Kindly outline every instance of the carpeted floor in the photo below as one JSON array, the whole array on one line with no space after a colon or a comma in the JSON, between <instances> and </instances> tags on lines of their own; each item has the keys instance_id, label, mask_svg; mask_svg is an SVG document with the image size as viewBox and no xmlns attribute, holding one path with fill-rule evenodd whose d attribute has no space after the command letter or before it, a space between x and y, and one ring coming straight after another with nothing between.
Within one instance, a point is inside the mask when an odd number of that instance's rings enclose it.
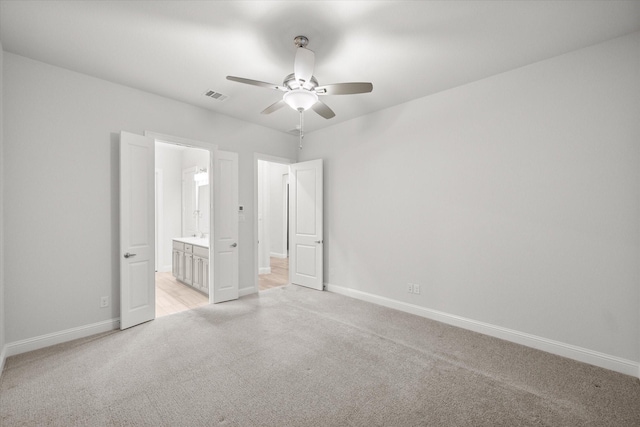
<instances>
[{"instance_id":1,"label":"carpeted floor","mask_svg":"<svg viewBox=\"0 0 640 427\"><path fill-rule=\"evenodd\" d=\"M119 426L640 426L640 383L638 379L332 293L315 291L287 285L229 302L167 316L125 331L115 331L8 358L0 383L0 425Z\"/></svg>"}]
</instances>

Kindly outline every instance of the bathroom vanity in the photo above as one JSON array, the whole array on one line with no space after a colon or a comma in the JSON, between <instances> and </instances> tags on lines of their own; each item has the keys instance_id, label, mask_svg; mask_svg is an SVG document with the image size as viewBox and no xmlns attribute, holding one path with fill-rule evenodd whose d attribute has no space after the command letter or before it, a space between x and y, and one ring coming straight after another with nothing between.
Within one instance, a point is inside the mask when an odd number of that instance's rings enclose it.
<instances>
[{"instance_id":1,"label":"bathroom vanity","mask_svg":"<svg viewBox=\"0 0 640 427\"><path fill-rule=\"evenodd\" d=\"M183 237L185 238L173 238L172 272L176 279L206 294L209 294L209 238Z\"/></svg>"}]
</instances>

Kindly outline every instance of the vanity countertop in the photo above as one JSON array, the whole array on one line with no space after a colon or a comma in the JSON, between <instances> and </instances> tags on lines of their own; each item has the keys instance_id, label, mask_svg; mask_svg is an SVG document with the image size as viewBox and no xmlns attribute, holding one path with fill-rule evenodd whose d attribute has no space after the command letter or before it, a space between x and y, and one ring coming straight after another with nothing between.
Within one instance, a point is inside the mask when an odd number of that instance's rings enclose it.
<instances>
[{"instance_id":1,"label":"vanity countertop","mask_svg":"<svg viewBox=\"0 0 640 427\"><path fill-rule=\"evenodd\" d=\"M180 237L178 238L173 238L174 241L190 244L202 247L209 248L209 239L207 238L189 237Z\"/></svg>"}]
</instances>

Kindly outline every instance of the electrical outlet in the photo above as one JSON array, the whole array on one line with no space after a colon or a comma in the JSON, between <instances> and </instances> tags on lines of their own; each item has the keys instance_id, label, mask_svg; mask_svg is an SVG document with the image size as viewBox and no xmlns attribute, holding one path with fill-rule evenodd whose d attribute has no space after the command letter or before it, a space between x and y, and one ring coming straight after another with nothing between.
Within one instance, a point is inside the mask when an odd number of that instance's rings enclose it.
<instances>
[{"instance_id":1,"label":"electrical outlet","mask_svg":"<svg viewBox=\"0 0 640 427\"><path fill-rule=\"evenodd\" d=\"M100 300L100 307L103 308L108 307L109 303L108 301L108 297L106 296L102 296Z\"/></svg>"},{"instance_id":2,"label":"electrical outlet","mask_svg":"<svg viewBox=\"0 0 640 427\"><path fill-rule=\"evenodd\" d=\"M420 285L418 284L414 284L413 287L413 292L416 294L420 294Z\"/></svg>"},{"instance_id":3,"label":"electrical outlet","mask_svg":"<svg viewBox=\"0 0 640 427\"><path fill-rule=\"evenodd\" d=\"M409 283L408 286L408 290L407 288L408 293L413 293L413 284Z\"/></svg>"}]
</instances>

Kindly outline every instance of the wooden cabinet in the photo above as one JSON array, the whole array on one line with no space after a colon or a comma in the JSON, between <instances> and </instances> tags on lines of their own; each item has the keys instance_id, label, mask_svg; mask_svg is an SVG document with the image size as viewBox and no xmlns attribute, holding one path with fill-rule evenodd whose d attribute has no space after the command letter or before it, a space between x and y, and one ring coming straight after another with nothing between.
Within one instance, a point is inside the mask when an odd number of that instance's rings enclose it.
<instances>
[{"instance_id":1,"label":"wooden cabinet","mask_svg":"<svg viewBox=\"0 0 640 427\"><path fill-rule=\"evenodd\" d=\"M192 285L193 271L193 255L190 253L185 253L184 258L185 256L185 262L184 275L183 282L189 285Z\"/></svg>"},{"instance_id":2,"label":"wooden cabinet","mask_svg":"<svg viewBox=\"0 0 640 427\"><path fill-rule=\"evenodd\" d=\"M209 249L207 248L197 246L193 246L193 281L192 285L196 288L208 294L209 272Z\"/></svg>"},{"instance_id":3,"label":"wooden cabinet","mask_svg":"<svg viewBox=\"0 0 640 427\"><path fill-rule=\"evenodd\" d=\"M179 280L182 281L184 280L184 267L185 263L184 256L184 243L175 241L173 241L173 247L172 270L173 275Z\"/></svg>"},{"instance_id":4,"label":"wooden cabinet","mask_svg":"<svg viewBox=\"0 0 640 427\"><path fill-rule=\"evenodd\" d=\"M204 282L203 267L202 258L194 256L193 265L193 281L192 286L200 290L203 288L205 281Z\"/></svg>"},{"instance_id":5,"label":"wooden cabinet","mask_svg":"<svg viewBox=\"0 0 640 427\"><path fill-rule=\"evenodd\" d=\"M202 246L177 240L173 240L173 259L172 272L176 279L183 283L191 286L198 290L207 294L209 293L209 247Z\"/></svg>"}]
</instances>

